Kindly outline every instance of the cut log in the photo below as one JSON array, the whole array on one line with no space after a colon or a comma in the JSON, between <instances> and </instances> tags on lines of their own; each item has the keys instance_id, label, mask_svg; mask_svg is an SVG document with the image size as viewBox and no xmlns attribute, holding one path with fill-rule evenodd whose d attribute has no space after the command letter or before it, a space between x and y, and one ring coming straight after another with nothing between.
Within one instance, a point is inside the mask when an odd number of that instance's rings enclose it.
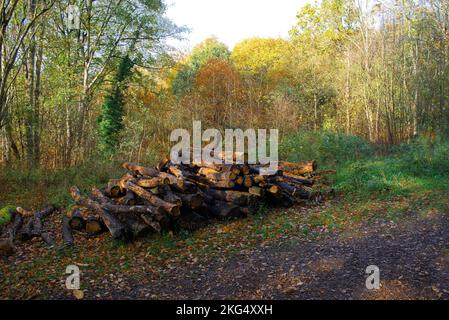
<instances>
[{"instance_id":1,"label":"cut log","mask_svg":"<svg viewBox=\"0 0 449 320\"><path fill-rule=\"evenodd\" d=\"M242 215L242 214L238 206L225 202L219 201L215 201L214 205L212 205L206 204L207 209L211 212L212 215L219 218L223 218L238 217Z\"/></svg>"},{"instance_id":2,"label":"cut log","mask_svg":"<svg viewBox=\"0 0 449 320\"><path fill-rule=\"evenodd\" d=\"M269 193L276 194L280 193L281 192L281 188L277 185L271 185L272 186L268 186L266 189Z\"/></svg>"},{"instance_id":3,"label":"cut log","mask_svg":"<svg viewBox=\"0 0 449 320\"><path fill-rule=\"evenodd\" d=\"M185 167L171 165L168 167L168 171L179 179L186 180L194 183L200 186L206 187L211 183L207 178L202 176L196 175L194 173L187 171Z\"/></svg>"},{"instance_id":4,"label":"cut log","mask_svg":"<svg viewBox=\"0 0 449 320\"><path fill-rule=\"evenodd\" d=\"M142 221L141 221L140 217L132 216L134 215L122 215L121 218L122 222L126 224L132 232L134 240L135 239L140 238L146 235L152 231L152 228L147 224Z\"/></svg>"},{"instance_id":5,"label":"cut log","mask_svg":"<svg viewBox=\"0 0 449 320\"><path fill-rule=\"evenodd\" d=\"M197 193L198 194L178 194L182 201L182 205L190 209L194 210L200 207L202 207L201 206L203 202L203 197L201 194Z\"/></svg>"},{"instance_id":6,"label":"cut log","mask_svg":"<svg viewBox=\"0 0 449 320\"><path fill-rule=\"evenodd\" d=\"M262 188L266 188L268 185L268 183L266 182L261 182L257 184L254 186L258 186Z\"/></svg>"},{"instance_id":7,"label":"cut log","mask_svg":"<svg viewBox=\"0 0 449 320\"><path fill-rule=\"evenodd\" d=\"M8 239L0 240L0 256L7 256L12 254L16 251L15 250L14 242L16 235L23 224L23 218L21 214L17 212L15 212L12 218L12 222L9 226L6 232L7 238Z\"/></svg>"},{"instance_id":8,"label":"cut log","mask_svg":"<svg viewBox=\"0 0 449 320\"><path fill-rule=\"evenodd\" d=\"M176 194L170 190L164 190L163 200L170 203L175 204L179 206L182 206L183 202L180 196Z\"/></svg>"},{"instance_id":9,"label":"cut log","mask_svg":"<svg viewBox=\"0 0 449 320\"><path fill-rule=\"evenodd\" d=\"M177 166L173 165L171 165L168 167L168 171L173 175L179 179L184 179L186 178L182 169Z\"/></svg>"},{"instance_id":10,"label":"cut log","mask_svg":"<svg viewBox=\"0 0 449 320\"><path fill-rule=\"evenodd\" d=\"M249 188L248 191L250 194L255 195L260 197L264 196L265 192L265 190L259 187L254 187L256 186Z\"/></svg>"},{"instance_id":11,"label":"cut log","mask_svg":"<svg viewBox=\"0 0 449 320\"><path fill-rule=\"evenodd\" d=\"M118 198L124 196L126 192L126 190L123 190L119 185L120 179L112 179L111 181L110 179L106 187L105 192L108 196L114 198Z\"/></svg>"},{"instance_id":12,"label":"cut log","mask_svg":"<svg viewBox=\"0 0 449 320\"><path fill-rule=\"evenodd\" d=\"M89 216L86 220L86 225L85 230L88 236L94 237L95 236L102 234L107 228L103 222L102 221L102 220L94 216Z\"/></svg>"},{"instance_id":13,"label":"cut log","mask_svg":"<svg viewBox=\"0 0 449 320\"><path fill-rule=\"evenodd\" d=\"M250 166L246 164L244 164L243 166L242 164L241 171L243 175L249 175L250 173Z\"/></svg>"},{"instance_id":14,"label":"cut log","mask_svg":"<svg viewBox=\"0 0 449 320\"><path fill-rule=\"evenodd\" d=\"M222 159L230 161L230 160L235 161L244 159L243 160L243 162L247 162L248 160L248 154L244 152L232 152L220 151L222 152L218 152L217 156Z\"/></svg>"},{"instance_id":15,"label":"cut log","mask_svg":"<svg viewBox=\"0 0 449 320\"><path fill-rule=\"evenodd\" d=\"M249 205L252 201L254 201L255 196L247 192L243 192L231 190L222 190L210 189L206 191L206 193L211 196L215 199L226 202L230 202L236 205L241 206L245 206Z\"/></svg>"},{"instance_id":16,"label":"cut log","mask_svg":"<svg viewBox=\"0 0 449 320\"><path fill-rule=\"evenodd\" d=\"M134 206L137 205L137 200L135 196L132 192L128 190L125 196L116 200L116 203L120 205Z\"/></svg>"},{"instance_id":17,"label":"cut log","mask_svg":"<svg viewBox=\"0 0 449 320\"><path fill-rule=\"evenodd\" d=\"M43 220L55 211L55 208L51 206L41 211L36 212L33 217L33 225L32 232L33 236L41 236L41 235L43 231Z\"/></svg>"},{"instance_id":18,"label":"cut log","mask_svg":"<svg viewBox=\"0 0 449 320\"><path fill-rule=\"evenodd\" d=\"M278 184L281 188L284 191L294 198L302 199L306 199L306 200L311 198L311 194L309 191L305 190L301 187L293 186L285 182L279 182Z\"/></svg>"},{"instance_id":19,"label":"cut log","mask_svg":"<svg viewBox=\"0 0 449 320\"><path fill-rule=\"evenodd\" d=\"M174 216L178 216L180 213L180 209L178 205L167 202L154 195L140 187L130 182L127 183L127 188L132 191L137 195L142 198L150 202L154 206L163 208L165 211Z\"/></svg>"},{"instance_id":20,"label":"cut log","mask_svg":"<svg viewBox=\"0 0 449 320\"><path fill-rule=\"evenodd\" d=\"M136 182L137 185L143 188L152 188L165 185L169 185L171 182L169 178L167 177L153 177L155 178L147 179L141 179Z\"/></svg>"},{"instance_id":21,"label":"cut log","mask_svg":"<svg viewBox=\"0 0 449 320\"><path fill-rule=\"evenodd\" d=\"M144 205L128 206L108 204L101 205L101 207L107 211L114 214L148 214L155 217L160 217L160 216L165 214L165 212L162 208L158 208L151 205Z\"/></svg>"},{"instance_id":22,"label":"cut log","mask_svg":"<svg viewBox=\"0 0 449 320\"><path fill-rule=\"evenodd\" d=\"M184 181L183 179L179 179L175 176L171 174L164 172L160 172L158 176L159 178L168 179L170 185L175 185L181 188L183 187Z\"/></svg>"},{"instance_id":23,"label":"cut log","mask_svg":"<svg viewBox=\"0 0 449 320\"><path fill-rule=\"evenodd\" d=\"M170 185L172 188L173 189L180 192L185 193L191 194L196 193L198 192L198 188L197 184L193 183L194 182L181 180L179 181L183 181L183 182L182 186L176 185Z\"/></svg>"},{"instance_id":24,"label":"cut log","mask_svg":"<svg viewBox=\"0 0 449 320\"><path fill-rule=\"evenodd\" d=\"M87 208L96 213L101 217L109 231L114 239L119 240L130 240L130 235L127 229L114 215L103 209L99 203L87 198L81 196L79 189L75 187L70 187L70 193L72 197L76 203Z\"/></svg>"},{"instance_id":25,"label":"cut log","mask_svg":"<svg viewBox=\"0 0 449 320\"><path fill-rule=\"evenodd\" d=\"M280 166L278 167L286 172L288 172L297 175L302 175L316 171L317 167L317 165L316 161L310 161L302 163L293 163L284 161L280 161L278 165Z\"/></svg>"},{"instance_id":26,"label":"cut log","mask_svg":"<svg viewBox=\"0 0 449 320\"><path fill-rule=\"evenodd\" d=\"M268 169L268 167L266 166L259 165L255 165L250 167L250 173L254 175L259 175L266 176L265 174L261 174L263 173L262 169ZM281 176L283 175L283 171L279 169L277 171L272 173L270 176Z\"/></svg>"},{"instance_id":27,"label":"cut log","mask_svg":"<svg viewBox=\"0 0 449 320\"><path fill-rule=\"evenodd\" d=\"M237 176L234 172L230 171L224 172L220 172L213 169L207 168L201 168L198 172L199 174L204 176L210 180L213 181L230 180L234 180L238 177Z\"/></svg>"},{"instance_id":28,"label":"cut log","mask_svg":"<svg viewBox=\"0 0 449 320\"><path fill-rule=\"evenodd\" d=\"M157 170L161 172L162 171L166 171L167 167L167 166L170 162L170 158L167 156L165 157L160 161L156 167Z\"/></svg>"},{"instance_id":29,"label":"cut log","mask_svg":"<svg viewBox=\"0 0 449 320\"><path fill-rule=\"evenodd\" d=\"M20 237L21 241L27 241L32 239L34 235L33 234L33 224L34 220L33 217L30 217L26 224L25 224L20 232L19 239Z\"/></svg>"},{"instance_id":30,"label":"cut log","mask_svg":"<svg viewBox=\"0 0 449 320\"><path fill-rule=\"evenodd\" d=\"M235 184L236 185L240 186L243 185L244 179L244 177L243 176L239 176L234 180Z\"/></svg>"},{"instance_id":31,"label":"cut log","mask_svg":"<svg viewBox=\"0 0 449 320\"><path fill-rule=\"evenodd\" d=\"M17 212L13 214L12 221L12 222L8 229L7 233L9 238L12 241L10 242L14 242L15 238L23 224L23 218L21 214Z\"/></svg>"},{"instance_id":32,"label":"cut log","mask_svg":"<svg viewBox=\"0 0 449 320\"><path fill-rule=\"evenodd\" d=\"M264 182L268 181L267 180L267 176L257 175L256 174L253 178L254 183L258 184Z\"/></svg>"},{"instance_id":33,"label":"cut log","mask_svg":"<svg viewBox=\"0 0 449 320\"><path fill-rule=\"evenodd\" d=\"M288 182L301 185L311 186L316 182L312 179L306 179L303 177L288 173L284 173L284 175L283 176L285 181Z\"/></svg>"},{"instance_id":34,"label":"cut log","mask_svg":"<svg viewBox=\"0 0 449 320\"><path fill-rule=\"evenodd\" d=\"M141 166L128 162L122 163L122 167L132 172L137 175L145 176L150 177L156 177L159 175L159 171L157 169L146 167Z\"/></svg>"},{"instance_id":35,"label":"cut log","mask_svg":"<svg viewBox=\"0 0 449 320\"><path fill-rule=\"evenodd\" d=\"M245 175L244 177L243 186L248 187L246 188L250 188L253 184L253 181L250 175Z\"/></svg>"},{"instance_id":36,"label":"cut log","mask_svg":"<svg viewBox=\"0 0 449 320\"><path fill-rule=\"evenodd\" d=\"M206 220L202 215L195 212L191 212L189 213L181 216L179 220L177 222L177 227L183 230L195 231L196 230L206 225Z\"/></svg>"},{"instance_id":37,"label":"cut log","mask_svg":"<svg viewBox=\"0 0 449 320\"><path fill-rule=\"evenodd\" d=\"M156 221L150 216L146 214L141 214L140 216L145 223L152 228L155 232L160 233L162 230L161 224L157 221Z\"/></svg>"},{"instance_id":38,"label":"cut log","mask_svg":"<svg viewBox=\"0 0 449 320\"><path fill-rule=\"evenodd\" d=\"M109 198L99 189L95 187L92 187L91 191L91 195L94 201L96 201L100 203L101 204L112 203L113 201ZM123 191L124 189L126 193L126 191L124 188ZM123 194L122 198L124 196ZM117 196L116 198L118 198Z\"/></svg>"},{"instance_id":39,"label":"cut log","mask_svg":"<svg viewBox=\"0 0 449 320\"><path fill-rule=\"evenodd\" d=\"M76 209L73 209L70 215L69 225L72 230L75 230L79 231L84 230L86 226L86 222L83 216L82 216L81 212L79 208L74 208Z\"/></svg>"},{"instance_id":40,"label":"cut log","mask_svg":"<svg viewBox=\"0 0 449 320\"><path fill-rule=\"evenodd\" d=\"M55 245L55 240L54 235L50 232L44 232L40 235L42 239L47 245L51 247Z\"/></svg>"},{"instance_id":41,"label":"cut log","mask_svg":"<svg viewBox=\"0 0 449 320\"><path fill-rule=\"evenodd\" d=\"M128 181L135 182L137 179L132 175L128 173L127 172L118 182L118 184L122 192L122 196L125 196L126 194L127 188L126 186Z\"/></svg>"},{"instance_id":42,"label":"cut log","mask_svg":"<svg viewBox=\"0 0 449 320\"><path fill-rule=\"evenodd\" d=\"M23 241L31 240L32 238L41 236L43 229L43 222L42 220L52 213L56 208L50 207L40 211L36 212L30 217L28 221L25 225L20 232L19 238Z\"/></svg>"},{"instance_id":43,"label":"cut log","mask_svg":"<svg viewBox=\"0 0 449 320\"><path fill-rule=\"evenodd\" d=\"M25 209L24 209L21 207L17 207L16 210L22 217L23 218L31 217L34 216L34 213Z\"/></svg>"},{"instance_id":44,"label":"cut log","mask_svg":"<svg viewBox=\"0 0 449 320\"><path fill-rule=\"evenodd\" d=\"M218 181L212 184L211 186L212 188L221 189L231 189L235 187L235 182L230 180L221 180L223 181Z\"/></svg>"},{"instance_id":45,"label":"cut log","mask_svg":"<svg viewBox=\"0 0 449 320\"><path fill-rule=\"evenodd\" d=\"M298 199L293 197L285 191L282 191L276 194L270 193L268 193L267 201L268 200L268 205L279 207L288 208L292 207L295 203L298 203Z\"/></svg>"},{"instance_id":46,"label":"cut log","mask_svg":"<svg viewBox=\"0 0 449 320\"><path fill-rule=\"evenodd\" d=\"M208 168L213 170L217 172L223 172L221 173L227 172L231 172L236 176L238 176L241 172L241 170L239 166L234 164L221 164L207 163L204 162L200 163L193 163L193 164L201 169L202 168Z\"/></svg>"},{"instance_id":47,"label":"cut log","mask_svg":"<svg viewBox=\"0 0 449 320\"><path fill-rule=\"evenodd\" d=\"M62 217L62 227L63 241L66 246L73 246L74 242L73 234L72 233L69 222L70 220L70 218L66 215L64 214Z\"/></svg>"}]
</instances>

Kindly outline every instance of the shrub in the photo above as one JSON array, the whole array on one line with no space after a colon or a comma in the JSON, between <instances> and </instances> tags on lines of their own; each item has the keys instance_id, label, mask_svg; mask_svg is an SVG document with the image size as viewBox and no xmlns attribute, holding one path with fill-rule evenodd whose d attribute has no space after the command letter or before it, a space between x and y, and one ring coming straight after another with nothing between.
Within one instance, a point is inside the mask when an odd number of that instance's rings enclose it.
<instances>
[{"instance_id":1,"label":"shrub","mask_svg":"<svg viewBox=\"0 0 449 320\"><path fill-rule=\"evenodd\" d=\"M335 167L342 164L355 161L359 159L365 159L373 156L375 152L374 146L367 141L360 137L345 134L337 132L324 130L324 131L313 132L307 131L295 133L284 138L280 146L280 157L289 161L297 162L311 160L317 160L319 167Z\"/></svg>"}]
</instances>

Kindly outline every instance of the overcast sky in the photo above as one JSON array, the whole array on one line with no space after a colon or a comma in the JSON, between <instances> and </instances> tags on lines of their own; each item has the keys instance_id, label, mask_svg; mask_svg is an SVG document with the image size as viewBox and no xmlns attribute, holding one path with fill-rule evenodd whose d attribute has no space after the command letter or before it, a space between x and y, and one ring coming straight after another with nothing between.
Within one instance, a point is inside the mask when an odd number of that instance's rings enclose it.
<instances>
[{"instance_id":1,"label":"overcast sky","mask_svg":"<svg viewBox=\"0 0 449 320\"><path fill-rule=\"evenodd\" d=\"M218 37L220 40L228 45L231 50L237 42L249 37L287 37L289 31L295 22L295 17L300 8L306 3L313 2L310 0L167 0L168 8L167 14L169 18L179 26L185 25L191 29L191 33L186 35L187 40L181 45L186 48L190 48L194 45L213 35Z\"/></svg>"}]
</instances>

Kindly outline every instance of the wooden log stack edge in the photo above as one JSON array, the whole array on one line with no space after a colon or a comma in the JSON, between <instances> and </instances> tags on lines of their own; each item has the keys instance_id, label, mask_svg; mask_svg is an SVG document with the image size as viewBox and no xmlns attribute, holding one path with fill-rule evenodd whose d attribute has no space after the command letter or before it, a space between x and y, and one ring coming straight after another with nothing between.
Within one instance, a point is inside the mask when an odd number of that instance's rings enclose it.
<instances>
[{"instance_id":1,"label":"wooden log stack edge","mask_svg":"<svg viewBox=\"0 0 449 320\"><path fill-rule=\"evenodd\" d=\"M316 173L317 163L313 161L303 163L279 162L279 169L275 174L268 176L261 175L261 165L222 165L207 163L196 163L189 165L172 163L167 156L155 168L143 166L127 162L121 166L127 171L122 177L112 179L102 188L93 187L89 195L83 195L75 185L68 190L76 205L69 213L64 213L61 218L62 224L61 232L63 243L67 246L74 245L74 233L81 233L87 237L93 237L108 231L113 239L127 241L163 231L185 229L193 230L215 220L244 216L256 212L260 206L275 207L290 207L296 204L313 203L321 201L328 196L333 194L333 189L323 184L323 174ZM14 241L20 240L25 241L39 237L51 247L54 243L54 236L43 227L43 221L56 210L52 206L41 211L30 212L18 207L11 222L0 240L0 252L14 252Z\"/></svg>"}]
</instances>

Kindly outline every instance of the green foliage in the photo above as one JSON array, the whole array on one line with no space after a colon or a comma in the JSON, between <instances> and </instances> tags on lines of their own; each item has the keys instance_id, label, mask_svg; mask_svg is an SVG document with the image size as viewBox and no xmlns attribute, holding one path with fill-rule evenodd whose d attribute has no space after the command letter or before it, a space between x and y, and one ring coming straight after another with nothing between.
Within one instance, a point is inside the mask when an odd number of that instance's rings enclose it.
<instances>
[{"instance_id":1,"label":"green foliage","mask_svg":"<svg viewBox=\"0 0 449 320\"><path fill-rule=\"evenodd\" d=\"M347 166L342 166L337 169L336 190L344 193L357 194L364 196L379 195L388 196L405 195L418 190L426 190L445 189L449 184L449 163L446 158L449 153L449 142L439 142L432 148L428 144L418 140L408 145L400 145L393 154L383 157L378 157L357 161Z\"/></svg>"},{"instance_id":2,"label":"green foliage","mask_svg":"<svg viewBox=\"0 0 449 320\"><path fill-rule=\"evenodd\" d=\"M195 72L197 71L208 62L212 58L224 60L228 60L230 55L229 50L226 45L220 42L215 38L209 38L195 47L192 51L190 58L190 64Z\"/></svg>"},{"instance_id":3,"label":"green foliage","mask_svg":"<svg viewBox=\"0 0 449 320\"><path fill-rule=\"evenodd\" d=\"M315 132L305 131L290 135L284 138L279 148L281 158L294 162L298 162L312 160L317 160L321 168L326 167L330 168L360 159L364 159L373 156L375 151L374 146L362 138L333 131L324 130Z\"/></svg>"},{"instance_id":4,"label":"green foliage","mask_svg":"<svg viewBox=\"0 0 449 320\"><path fill-rule=\"evenodd\" d=\"M358 195L364 197L374 195L389 196L406 195L419 189L426 190L445 188L449 185L449 162L447 158L449 151L449 142L439 139L433 144L429 144L428 140L418 139L408 144L403 144L393 148L392 152L385 156L376 156L376 146L359 137L330 131L321 131L317 132L302 132L286 137L280 145L280 153L281 159L286 159L290 161L298 161L317 160L320 169L337 169L334 188L343 195Z\"/></svg>"},{"instance_id":5,"label":"green foliage","mask_svg":"<svg viewBox=\"0 0 449 320\"><path fill-rule=\"evenodd\" d=\"M288 41L282 39L266 38L250 38L238 43L233 50L231 57L238 70L244 74L260 77L261 80L269 82L270 81L280 80L288 74L290 45Z\"/></svg>"},{"instance_id":6,"label":"green foliage","mask_svg":"<svg viewBox=\"0 0 449 320\"><path fill-rule=\"evenodd\" d=\"M0 209L0 226L1 226L10 222L12 218L13 213L16 211L16 207L12 206L7 206Z\"/></svg>"},{"instance_id":7,"label":"green foliage","mask_svg":"<svg viewBox=\"0 0 449 320\"><path fill-rule=\"evenodd\" d=\"M293 39L304 41L315 41L317 40L326 42L328 45L341 43L345 38L345 34L347 35L353 30L355 21L355 13L352 1L340 0L324 0L317 4L308 4L302 7L297 16L297 22L290 32Z\"/></svg>"},{"instance_id":8,"label":"green foliage","mask_svg":"<svg viewBox=\"0 0 449 320\"><path fill-rule=\"evenodd\" d=\"M127 56L121 60L121 61L116 74L111 92L106 97L101 109L101 113L98 119L99 146L100 150L104 156L111 156L115 151L120 142L120 133L123 128L124 100L123 92L126 85L125 81L131 74L133 64L129 57Z\"/></svg>"},{"instance_id":9,"label":"green foliage","mask_svg":"<svg viewBox=\"0 0 449 320\"><path fill-rule=\"evenodd\" d=\"M172 93L179 98L184 96L190 92L193 86L195 77L198 72L209 60L214 59L229 60L230 54L229 50L226 45L220 42L215 38L209 38L195 47L184 63L179 66L176 74L171 85Z\"/></svg>"}]
</instances>

